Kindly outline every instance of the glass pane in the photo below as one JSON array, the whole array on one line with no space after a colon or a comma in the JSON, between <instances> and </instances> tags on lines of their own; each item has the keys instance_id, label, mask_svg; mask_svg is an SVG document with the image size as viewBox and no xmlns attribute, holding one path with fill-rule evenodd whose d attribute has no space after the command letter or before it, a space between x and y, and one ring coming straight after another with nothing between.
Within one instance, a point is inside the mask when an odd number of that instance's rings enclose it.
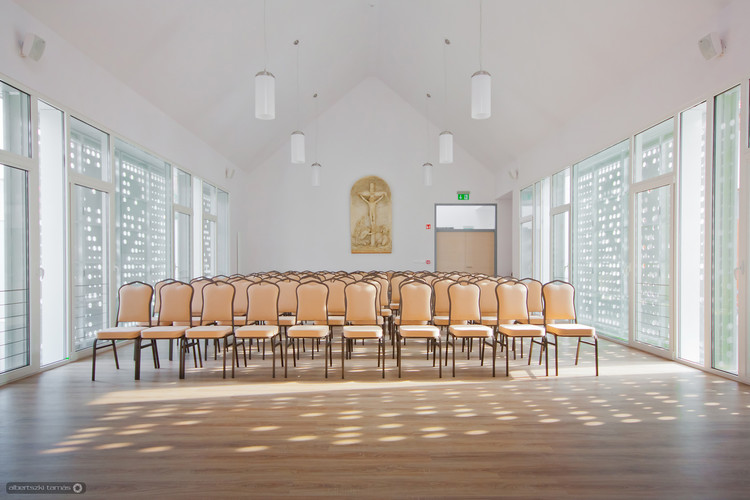
<instances>
[{"instance_id":1,"label":"glass pane","mask_svg":"<svg viewBox=\"0 0 750 500\"><path fill-rule=\"evenodd\" d=\"M41 364L45 365L65 359L67 355L67 302L66 273L67 269L66 252L67 224L65 194L65 149L64 115L61 111L39 100L39 114L40 208L41 299Z\"/></svg>"},{"instance_id":2,"label":"glass pane","mask_svg":"<svg viewBox=\"0 0 750 500\"><path fill-rule=\"evenodd\" d=\"M712 359L714 368L732 373L738 373L738 266L739 237L738 227L740 198L739 194L740 180L739 174L740 162L740 88L739 86L715 97L713 196L713 264Z\"/></svg>"},{"instance_id":3,"label":"glass pane","mask_svg":"<svg viewBox=\"0 0 750 500\"><path fill-rule=\"evenodd\" d=\"M635 165L634 170L635 182L637 182L671 172L674 164L673 152L674 140L674 119L672 118L653 127L635 136Z\"/></svg>"},{"instance_id":4,"label":"glass pane","mask_svg":"<svg viewBox=\"0 0 750 500\"><path fill-rule=\"evenodd\" d=\"M117 226L117 256L118 278L117 285L137 280L149 283L155 283L168 277L169 257L169 233L168 229L169 211L170 165L147 153L121 141L117 140L115 144L115 163L117 174L116 194Z\"/></svg>"},{"instance_id":5,"label":"glass pane","mask_svg":"<svg viewBox=\"0 0 750 500\"><path fill-rule=\"evenodd\" d=\"M174 278L178 280L188 282L191 278L191 215L179 212L175 212L174 217L174 259L175 265L174 274Z\"/></svg>"},{"instance_id":6,"label":"glass pane","mask_svg":"<svg viewBox=\"0 0 750 500\"><path fill-rule=\"evenodd\" d=\"M76 185L72 188L72 233L71 237L73 301L73 341L75 350L79 350L92 346L96 331L108 326L109 303L107 222L108 218L108 195L104 192Z\"/></svg>"},{"instance_id":7,"label":"glass pane","mask_svg":"<svg viewBox=\"0 0 750 500\"><path fill-rule=\"evenodd\" d=\"M680 259L679 267L680 285L679 296L680 306L679 345L678 356L686 360L703 364L704 356L704 338L705 242L705 212L706 208L705 187L706 135L706 112L707 106L705 102L681 114L680 187Z\"/></svg>"},{"instance_id":8,"label":"glass pane","mask_svg":"<svg viewBox=\"0 0 750 500\"><path fill-rule=\"evenodd\" d=\"M28 195L27 172L0 164L0 373L26 366L30 364L29 351L30 334L29 325L28 233Z\"/></svg>"},{"instance_id":9,"label":"glass pane","mask_svg":"<svg viewBox=\"0 0 750 500\"><path fill-rule=\"evenodd\" d=\"M570 169L568 168L552 176L552 207L556 207L570 203Z\"/></svg>"},{"instance_id":10,"label":"glass pane","mask_svg":"<svg viewBox=\"0 0 750 500\"><path fill-rule=\"evenodd\" d=\"M565 212L557 214L552 217L552 274L551 279L569 281L569 212Z\"/></svg>"},{"instance_id":11,"label":"glass pane","mask_svg":"<svg viewBox=\"0 0 750 500\"><path fill-rule=\"evenodd\" d=\"M533 227L532 220L521 224L520 233L520 278L532 277L532 266L533 230L532 232Z\"/></svg>"},{"instance_id":12,"label":"glass pane","mask_svg":"<svg viewBox=\"0 0 750 500\"><path fill-rule=\"evenodd\" d=\"M229 194L219 189L217 196L218 212L217 241L217 274L228 275L230 266L230 249L229 226Z\"/></svg>"},{"instance_id":13,"label":"glass pane","mask_svg":"<svg viewBox=\"0 0 750 500\"><path fill-rule=\"evenodd\" d=\"M30 99L29 95L0 81L0 150L31 158Z\"/></svg>"},{"instance_id":14,"label":"glass pane","mask_svg":"<svg viewBox=\"0 0 750 500\"><path fill-rule=\"evenodd\" d=\"M202 202L203 206L203 213L208 214L215 216L217 215L217 189L213 186L205 182L203 184Z\"/></svg>"},{"instance_id":15,"label":"glass pane","mask_svg":"<svg viewBox=\"0 0 750 500\"><path fill-rule=\"evenodd\" d=\"M203 260L202 271L204 276L212 276L216 274L216 261L215 247L216 241L216 222L208 219L203 219Z\"/></svg>"},{"instance_id":16,"label":"glass pane","mask_svg":"<svg viewBox=\"0 0 750 500\"><path fill-rule=\"evenodd\" d=\"M635 340L664 349L668 349L670 344L671 224L671 186L665 186L636 194L635 208L636 230L635 315Z\"/></svg>"},{"instance_id":17,"label":"glass pane","mask_svg":"<svg viewBox=\"0 0 750 500\"><path fill-rule=\"evenodd\" d=\"M576 288L576 304L579 321L595 326L598 333L623 340L628 340L628 291L627 280L628 258L628 201L629 141L626 140L574 166L572 183L575 195L572 205L572 282Z\"/></svg>"},{"instance_id":18,"label":"glass pane","mask_svg":"<svg viewBox=\"0 0 750 500\"><path fill-rule=\"evenodd\" d=\"M191 175L176 167L173 170L173 183L174 203L187 207L192 207L192 201Z\"/></svg>"},{"instance_id":19,"label":"glass pane","mask_svg":"<svg viewBox=\"0 0 750 500\"><path fill-rule=\"evenodd\" d=\"M70 153L69 164L71 169L76 172L97 179L108 181L110 177L108 156L109 150L109 135L75 118L70 118Z\"/></svg>"},{"instance_id":20,"label":"glass pane","mask_svg":"<svg viewBox=\"0 0 750 500\"><path fill-rule=\"evenodd\" d=\"M496 227L496 206L492 205L436 205L436 216L435 227L443 229L481 229L494 230Z\"/></svg>"},{"instance_id":21,"label":"glass pane","mask_svg":"<svg viewBox=\"0 0 750 500\"><path fill-rule=\"evenodd\" d=\"M550 269L550 178L545 178L535 184L534 207L534 258L532 266L533 272L532 277L544 283L549 281Z\"/></svg>"},{"instance_id":22,"label":"glass pane","mask_svg":"<svg viewBox=\"0 0 750 500\"><path fill-rule=\"evenodd\" d=\"M533 185L523 189L520 193L520 217L522 218L532 216L533 210L533 192L534 188Z\"/></svg>"}]
</instances>

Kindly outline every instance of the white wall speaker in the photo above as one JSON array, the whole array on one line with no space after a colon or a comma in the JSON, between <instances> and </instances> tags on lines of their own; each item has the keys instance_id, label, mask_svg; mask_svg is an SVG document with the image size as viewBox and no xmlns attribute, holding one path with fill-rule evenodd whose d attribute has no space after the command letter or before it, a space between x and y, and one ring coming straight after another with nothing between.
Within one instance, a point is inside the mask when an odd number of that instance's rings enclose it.
<instances>
[{"instance_id":1,"label":"white wall speaker","mask_svg":"<svg viewBox=\"0 0 750 500\"><path fill-rule=\"evenodd\" d=\"M46 41L40 37L33 33L27 33L22 44L21 53L22 57L27 57L35 61L39 61L43 55L46 45Z\"/></svg>"},{"instance_id":2,"label":"white wall speaker","mask_svg":"<svg viewBox=\"0 0 750 500\"><path fill-rule=\"evenodd\" d=\"M716 32L711 32L698 41L698 46L703 56L707 61L723 55L724 51L723 43Z\"/></svg>"}]
</instances>

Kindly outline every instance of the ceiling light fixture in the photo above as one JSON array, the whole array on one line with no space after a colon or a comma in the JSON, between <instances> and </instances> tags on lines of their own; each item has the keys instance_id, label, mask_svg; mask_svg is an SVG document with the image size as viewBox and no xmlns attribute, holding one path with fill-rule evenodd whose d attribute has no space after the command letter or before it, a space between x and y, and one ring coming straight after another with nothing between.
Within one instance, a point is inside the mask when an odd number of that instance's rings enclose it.
<instances>
[{"instance_id":1,"label":"ceiling light fixture","mask_svg":"<svg viewBox=\"0 0 750 500\"><path fill-rule=\"evenodd\" d=\"M453 134L448 129L439 134L439 163L444 164L448 164L453 163ZM447 46L450 45L450 40L446 38L444 41L444 58L444 112L447 120L448 113L447 110Z\"/></svg>"},{"instance_id":2,"label":"ceiling light fixture","mask_svg":"<svg viewBox=\"0 0 750 500\"><path fill-rule=\"evenodd\" d=\"M320 186L321 182L321 165L317 162L318 146L319 125L318 108L317 100L318 94L316 93L312 96L315 100L315 114L316 118L315 127L315 134L313 151L314 153L314 163L311 165L312 169L312 178L311 180L312 186L316 187Z\"/></svg>"},{"instance_id":3,"label":"ceiling light fixture","mask_svg":"<svg viewBox=\"0 0 750 500\"><path fill-rule=\"evenodd\" d=\"M471 111L471 115L473 119L488 119L491 115L491 74L483 69L482 60L482 10L483 2L480 0L479 9L479 61L480 69L471 76L471 100L472 104Z\"/></svg>"},{"instance_id":4,"label":"ceiling light fixture","mask_svg":"<svg viewBox=\"0 0 750 500\"><path fill-rule=\"evenodd\" d=\"M267 45L266 20L266 1L264 0L263 25L264 57L264 70L255 74L255 115L257 119L266 120L271 120L275 118L275 78L273 74L267 71L268 53Z\"/></svg>"},{"instance_id":5,"label":"ceiling light fixture","mask_svg":"<svg viewBox=\"0 0 750 500\"><path fill-rule=\"evenodd\" d=\"M301 114L300 109L299 58L299 40L295 40L294 43L297 49L297 109L298 129L291 133L291 163L296 164L305 164L305 135L300 129Z\"/></svg>"},{"instance_id":6,"label":"ceiling light fixture","mask_svg":"<svg viewBox=\"0 0 750 500\"><path fill-rule=\"evenodd\" d=\"M429 100L432 96L428 93L426 93L425 106L426 128L426 153L427 161L422 165L423 169L423 177L424 185L428 187L432 186L433 178L433 165L429 162L430 140L429 142L430 132L430 128L428 108Z\"/></svg>"}]
</instances>

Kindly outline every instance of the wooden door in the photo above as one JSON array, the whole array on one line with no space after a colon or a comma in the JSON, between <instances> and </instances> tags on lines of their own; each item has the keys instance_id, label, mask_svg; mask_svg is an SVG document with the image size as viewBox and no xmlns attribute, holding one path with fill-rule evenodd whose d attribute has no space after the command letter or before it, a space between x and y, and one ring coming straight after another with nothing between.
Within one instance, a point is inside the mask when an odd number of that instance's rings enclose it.
<instances>
[{"instance_id":1,"label":"wooden door","mask_svg":"<svg viewBox=\"0 0 750 500\"><path fill-rule=\"evenodd\" d=\"M495 275L495 255L496 251L494 231L437 231L436 236L436 270L448 272L457 271L461 272L480 273Z\"/></svg>"}]
</instances>

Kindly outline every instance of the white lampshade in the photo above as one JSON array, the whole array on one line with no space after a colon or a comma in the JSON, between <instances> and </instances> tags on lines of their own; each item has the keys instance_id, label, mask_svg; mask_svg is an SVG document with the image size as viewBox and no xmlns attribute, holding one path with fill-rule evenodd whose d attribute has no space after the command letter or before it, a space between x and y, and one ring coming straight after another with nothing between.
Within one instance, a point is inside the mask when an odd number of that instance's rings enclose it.
<instances>
[{"instance_id":1,"label":"white lampshade","mask_svg":"<svg viewBox=\"0 0 750 500\"><path fill-rule=\"evenodd\" d=\"M482 70L474 73L471 78L472 98L472 106L471 115L473 119L485 119L491 117L491 75L487 72Z\"/></svg>"},{"instance_id":2,"label":"white lampshade","mask_svg":"<svg viewBox=\"0 0 750 500\"><path fill-rule=\"evenodd\" d=\"M305 164L305 136L303 132L299 131L294 131L291 135L291 163L296 164Z\"/></svg>"},{"instance_id":3,"label":"white lampshade","mask_svg":"<svg viewBox=\"0 0 750 500\"><path fill-rule=\"evenodd\" d=\"M256 118L264 120L271 120L275 118L275 79L273 74L264 70L256 74L255 79L255 114Z\"/></svg>"},{"instance_id":4,"label":"white lampshade","mask_svg":"<svg viewBox=\"0 0 750 500\"><path fill-rule=\"evenodd\" d=\"M321 178L320 176L321 166L319 163L316 162L312 164L312 186L320 186L320 182Z\"/></svg>"},{"instance_id":5,"label":"white lampshade","mask_svg":"<svg viewBox=\"0 0 750 500\"><path fill-rule=\"evenodd\" d=\"M433 166L431 163L427 162L423 164L423 168L424 184L426 186L432 186L433 170Z\"/></svg>"},{"instance_id":6,"label":"white lampshade","mask_svg":"<svg viewBox=\"0 0 750 500\"><path fill-rule=\"evenodd\" d=\"M439 136L439 162L442 164L446 164L453 163L453 134L449 131L443 131Z\"/></svg>"}]
</instances>

